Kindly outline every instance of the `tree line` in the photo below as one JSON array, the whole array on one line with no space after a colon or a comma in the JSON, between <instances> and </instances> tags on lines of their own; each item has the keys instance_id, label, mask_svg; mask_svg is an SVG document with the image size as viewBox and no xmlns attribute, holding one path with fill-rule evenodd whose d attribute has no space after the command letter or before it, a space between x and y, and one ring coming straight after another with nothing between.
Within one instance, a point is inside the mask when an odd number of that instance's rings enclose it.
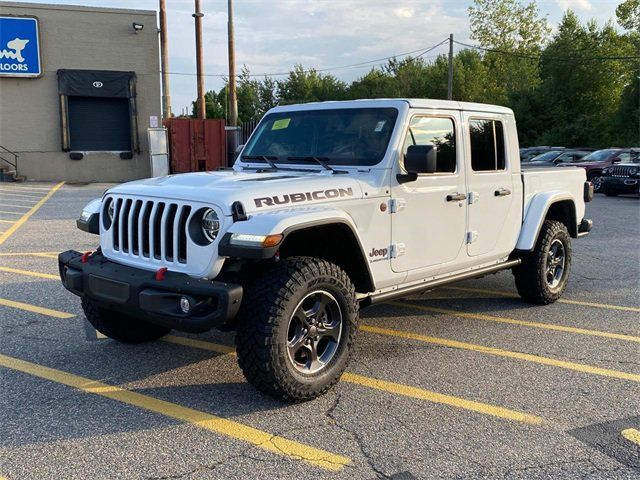
<instances>
[{"instance_id":1,"label":"tree line","mask_svg":"<svg viewBox=\"0 0 640 480\"><path fill-rule=\"evenodd\" d=\"M515 110L521 145L549 145L603 147L614 146L640 146L640 0L625 0L616 9L618 27L611 21L599 26L594 20L583 24L570 9L553 32L545 17L541 16L536 0L475 0L469 11L472 38L478 46L465 45L454 55L453 100L505 105ZM267 110L279 104L386 97L406 97L443 99L447 98L448 60L446 54L430 60L417 55L400 59L392 58L349 84L332 75L297 65L281 80L270 77L254 78L245 66L238 76L237 88L239 121L244 122L259 119ZM227 86L218 91L208 91L205 96L207 118L226 118Z\"/></svg>"}]
</instances>

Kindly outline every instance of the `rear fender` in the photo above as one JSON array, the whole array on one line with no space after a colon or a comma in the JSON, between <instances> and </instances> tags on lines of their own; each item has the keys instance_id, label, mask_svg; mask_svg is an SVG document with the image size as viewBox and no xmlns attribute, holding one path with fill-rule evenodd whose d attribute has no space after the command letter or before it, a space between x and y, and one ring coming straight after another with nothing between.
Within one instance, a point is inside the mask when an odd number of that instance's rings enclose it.
<instances>
[{"instance_id":1,"label":"rear fender","mask_svg":"<svg viewBox=\"0 0 640 480\"><path fill-rule=\"evenodd\" d=\"M569 192L555 191L551 191L537 194L532 198L525 214L521 232L515 247L516 250L529 252L534 249L539 233L552 205L562 202L570 202L573 213L572 219L569 223L575 223L575 200ZM574 225L567 225L569 231L572 237L577 236L577 223Z\"/></svg>"}]
</instances>

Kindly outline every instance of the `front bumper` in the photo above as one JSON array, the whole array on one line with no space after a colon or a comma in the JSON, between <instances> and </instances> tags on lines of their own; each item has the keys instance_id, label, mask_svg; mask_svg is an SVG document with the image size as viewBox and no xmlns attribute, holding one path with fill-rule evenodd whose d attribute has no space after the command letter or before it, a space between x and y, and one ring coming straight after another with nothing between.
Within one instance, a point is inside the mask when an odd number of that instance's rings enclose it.
<instances>
[{"instance_id":1,"label":"front bumper","mask_svg":"<svg viewBox=\"0 0 640 480\"><path fill-rule=\"evenodd\" d=\"M608 189L617 193L638 193L640 189L640 180L635 178L613 177L602 177L602 186L604 190Z\"/></svg>"},{"instance_id":2,"label":"front bumper","mask_svg":"<svg viewBox=\"0 0 640 480\"><path fill-rule=\"evenodd\" d=\"M77 251L67 251L60 254L58 258L60 277L65 288L78 296L92 300L104 307L137 318L178 330L189 332L202 332L214 328L223 328L236 316L241 303L243 290L240 285L202 279L195 279L185 274L167 271L162 279L155 278L157 273L116 263L106 259L99 251L87 257ZM186 297L190 307L187 314L182 309L179 302Z\"/></svg>"}]
</instances>

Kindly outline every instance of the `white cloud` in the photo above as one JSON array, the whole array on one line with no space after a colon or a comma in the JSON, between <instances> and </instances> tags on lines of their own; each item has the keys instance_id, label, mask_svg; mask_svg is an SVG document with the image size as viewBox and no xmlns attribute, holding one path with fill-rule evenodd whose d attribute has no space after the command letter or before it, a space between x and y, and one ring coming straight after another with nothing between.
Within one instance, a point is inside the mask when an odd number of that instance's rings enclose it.
<instances>
[{"instance_id":1,"label":"white cloud","mask_svg":"<svg viewBox=\"0 0 640 480\"><path fill-rule=\"evenodd\" d=\"M406 7L402 7L394 10L395 15L400 18L410 18L414 16L415 10L416 9Z\"/></svg>"},{"instance_id":2,"label":"white cloud","mask_svg":"<svg viewBox=\"0 0 640 480\"><path fill-rule=\"evenodd\" d=\"M587 11L592 11L593 7L590 2L590 0L556 0L556 2L561 8L565 10L570 8L575 9Z\"/></svg>"}]
</instances>

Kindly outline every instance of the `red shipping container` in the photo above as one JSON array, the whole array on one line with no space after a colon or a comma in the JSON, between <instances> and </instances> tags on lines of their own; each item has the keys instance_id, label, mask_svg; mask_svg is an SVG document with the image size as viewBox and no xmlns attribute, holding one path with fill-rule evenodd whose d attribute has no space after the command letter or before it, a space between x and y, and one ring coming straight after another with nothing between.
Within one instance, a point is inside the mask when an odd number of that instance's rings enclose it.
<instances>
[{"instance_id":1,"label":"red shipping container","mask_svg":"<svg viewBox=\"0 0 640 480\"><path fill-rule=\"evenodd\" d=\"M216 119L195 119L173 118L163 122L168 129L170 158L170 173L179 173L214 170L227 166L226 151L225 120Z\"/></svg>"}]
</instances>

